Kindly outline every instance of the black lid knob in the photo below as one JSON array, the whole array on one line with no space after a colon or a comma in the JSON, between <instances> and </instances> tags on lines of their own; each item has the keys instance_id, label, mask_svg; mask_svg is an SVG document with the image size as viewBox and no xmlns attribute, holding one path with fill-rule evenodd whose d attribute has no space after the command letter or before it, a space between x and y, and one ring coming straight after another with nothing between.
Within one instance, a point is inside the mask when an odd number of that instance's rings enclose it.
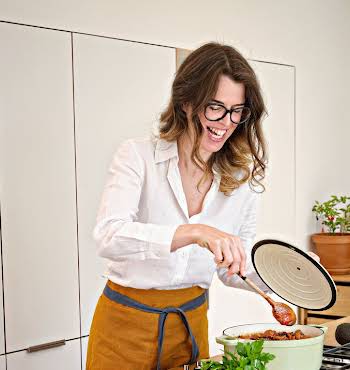
<instances>
[{"instance_id":1,"label":"black lid knob","mask_svg":"<svg viewBox=\"0 0 350 370\"><path fill-rule=\"evenodd\" d=\"M343 323L339 325L338 325L335 332L335 337L338 343L342 345L348 343L350 343L350 323Z\"/></svg>"}]
</instances>

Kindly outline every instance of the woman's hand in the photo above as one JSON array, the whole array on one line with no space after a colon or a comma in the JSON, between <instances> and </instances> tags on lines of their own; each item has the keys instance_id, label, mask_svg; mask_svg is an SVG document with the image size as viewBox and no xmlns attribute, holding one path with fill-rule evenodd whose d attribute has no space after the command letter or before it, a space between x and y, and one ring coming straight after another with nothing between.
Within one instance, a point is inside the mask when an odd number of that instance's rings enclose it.
<instances>
[{"instance_id":1,"label":"woman's hand","mask_svg":"<svg viewBox=\"0 0 350 370\"><path fill-rule=\"evenodd\" d=\"M239 237L219 230L219 229L203 224L183 224L178 227L173 237L171 245L171 251L175 251L178 249L187 245L195 243L202 247L206 248L214 254L215 260L219 267L227 267L229 276L239 272L244 277L246 273L246 255Z\"/></svg>"},{"instance_id":2,"label":"woman's hand","mask_svg":"<svg viewBox=\"0 0 350 370\"><path fill-rule=\"evenodd\" d=\"M197 236L195 243L206 248L213 253L215 257L215 261L219 267L227 267L229 276L240 272L241 275L245 276L246 262L246 255L241 240L238 236L232 235L215 228L207 225L198 224Z\"/></svg>"}]
</instances>

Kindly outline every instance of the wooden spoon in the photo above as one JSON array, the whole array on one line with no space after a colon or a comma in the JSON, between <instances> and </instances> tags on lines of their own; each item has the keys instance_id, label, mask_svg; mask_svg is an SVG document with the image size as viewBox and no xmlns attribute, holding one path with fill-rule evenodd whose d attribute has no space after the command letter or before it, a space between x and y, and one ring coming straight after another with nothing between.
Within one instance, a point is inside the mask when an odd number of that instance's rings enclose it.
<instances>
[{"instance_id":1,"label":"wooden spoon","mask_svg":"<svg viewBox=\"0 0 350 370\"><path fill-rule=\"evenodd\" d=\"M296 324L296 317L295 313L292 308L285 304L280 302L276 302L269 297L248 278L239 274L238 275L249 285L259 294L268 301L268 303L272 306L273 310L272 311L273 315L277 321L281 324L290 326ZM209 245L206 241L202 241L198 244L210 250Z\"/></svg>"},{"instance_id":2,"label":"wooden spoon","mask_svg":"<svg viewBox=\"0 0 350 370\"><path fill-rule=\"evenodd\" d=\"M276 302L268 296L249 279L239 274L240 277L251 287L259 294L268 301L268 303L272 306L273 310L272 311L273 315L277 321L281 324L290 326L296 324L296 317L295 313L292 308L285 304L280 302Z\"/></svg>"}]
</instances>

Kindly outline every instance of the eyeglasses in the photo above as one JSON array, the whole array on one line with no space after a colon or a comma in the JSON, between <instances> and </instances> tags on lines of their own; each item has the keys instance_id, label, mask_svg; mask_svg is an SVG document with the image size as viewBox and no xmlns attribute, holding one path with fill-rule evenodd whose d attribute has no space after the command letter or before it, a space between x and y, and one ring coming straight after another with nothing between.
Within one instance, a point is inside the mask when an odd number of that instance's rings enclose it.
<instances>
[{"instance_id":1,"label":"eyeglasses","mask_svg":"<svg viewBox=\"0 0 350 370\"><path fill-rule=\"evenodd\" d=\"M224 105L216 103L208 103L205 108L204 114L206 118L210 121L218 121L222 119L229 113L231 122L238 125L242 124L248 121L251 115L251 111L249 107L242 105L233 106L229 111Z\"/></svg>"}]
</instances>

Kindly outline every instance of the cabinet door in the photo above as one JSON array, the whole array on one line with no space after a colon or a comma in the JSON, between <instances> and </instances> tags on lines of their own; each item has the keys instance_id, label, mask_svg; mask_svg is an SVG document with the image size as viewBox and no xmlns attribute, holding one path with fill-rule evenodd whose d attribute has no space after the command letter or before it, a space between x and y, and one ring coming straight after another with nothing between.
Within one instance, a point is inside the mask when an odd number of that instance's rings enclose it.
<instances>
[{"instance_id":1,"label":"cabinet door","mask_svg":"<svg viewBox=\"0 0 350 370\"><path fill-rule=\"evenodd\" d=\"M79 337L79 306L76 209L74 135L71 52L71 38L69 33L9 24L0 24L0 48L2 52L0 62L0 109L2 116L0 122L0 187L6 330L7 352L20 350L36 344Z\"/></svg>"},{"instance_id":2,"label":"cabinet door","mask_svg":"<svg viewBox=\"0 0 350 370\"><path fill-rule=\"evenodd\" d=\"M26 351L21 351L7 355L7 370L81 370L81 358L80 339L79 339L69 341L63 346L36 352L29 353Z\"/></svg>"},{"instance_id":3,"label":"cabinet door","mask_svg":"<svg viewBox=\"0 0 350 370\"><path fill-rule=\"evenodd\" d=\"M0 355L4 354L5 353L4 336L4 324L3 305L3 287L2 274L0 274ZM1 233L1 213L0 214L0 251L2 250ZM2 359L3 355L0 358L0 363L1 364ZM2 369L0 365L0 366L0 370ZM1 211L1 209L0 208L0 213Z\"/></svg>"},{"instance_id":4,"label":"cabinet door","mask_svg":"<svg viewBox=\"0 0 350 370\"><path fill-rule=\"evenodd\" d=\"M79 241L82 335L88 334L95 306L105 281L102 277L105 261L96 256L96 246L92 238L92 231L94 227L99 204L108 169L115 151L120 143L127 138L149 135L157 117L164 107L170 95L171 84L175 71L175 49L160 47L97 37L74 35L74 80L76 124L77 170Z\"/></svg>"},{"instance_id":5,"label":"cabinet door","mask_svg":"<svg viewBox=\"0 0 350 370\"><path fill-rule=\"evenodd\" d=\"M7 370L6 367L6 360L5 355L1 355L0 358L0 370Z\"/></svg>"},{"instance_id":6,"label":"cabinet door","mask_svg":"<svg viewBox=\"0 0 350 370\"><path fill-rule=\"evenodd\" d=\"M292 241L295 237L295 160L294 147L295 143L294 130L294 69L290 67L258 62L251 62L261 83L262 88L269 115L263 122L264 131L268 145L269 166L265 183L266 191L262 197L257 222L257 241L265 236L277 236ZM275 322L270 305L262 298L254 293L224 286L220 280L215 275L210 291L209 330L210 350L212 354L218 354L223 347L215 343L215 337L221 334L225 328L243 323L270 322Z\"/></svg>"},{"instance_id":7,"label":"cabinet door","mask_svg":"<svg viewBox=\"0 0 350 370\"><path fill-rule=\"evenodd\" d=\"M86 361L87 353L88 343L89 337L83 337L82 339L81 337L82 345L82 370L85 370L86 368Z\"/></svg>"},{"instance_id":8,"label":"cabinet door","mask_svg":"<svg viewBox=\"0 0 350 370\"><path fill-rule=\"evenodd\" d=\"M257 74L263 90L264 98L268 112L268 117L263 123L263 129L266 137L269 161L266 176L264 183L267 190L263 193L257 221L257 240L265 236L281 238L294 242L295 238L295 208L296 204L295 187L295 153L294 88L294 67L257 62L251 62L252 66Z\"/></svg>"}]
</instances>

